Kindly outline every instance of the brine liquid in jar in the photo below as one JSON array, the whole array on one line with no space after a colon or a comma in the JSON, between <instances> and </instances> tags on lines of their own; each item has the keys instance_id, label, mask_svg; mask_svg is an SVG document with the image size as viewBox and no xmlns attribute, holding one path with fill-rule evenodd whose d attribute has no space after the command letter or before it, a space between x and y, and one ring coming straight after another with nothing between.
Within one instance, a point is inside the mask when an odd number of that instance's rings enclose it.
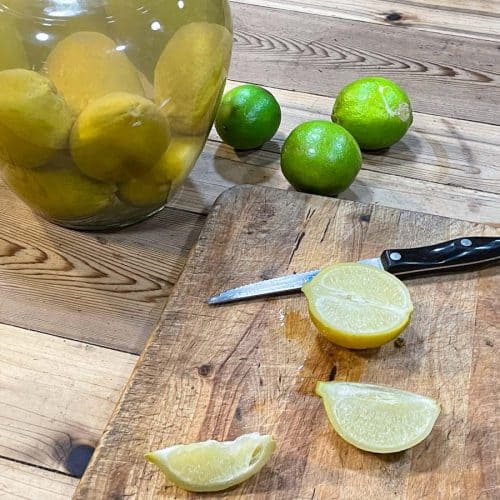
<instances>
[{"instance_id":1,"label":"brine liquid in jar","mask_svg":"<svg viewBox=\"0 0 500 500\"><path fill-rule=\"evenodd\" d=\"M230 11L226 0L0 0L0 167L4 179L11 189L35 211L52 221L69 227L85 229L102 229L132 224L161 209L190 172L204 145L214 118L228 72L232 42Z\"/></svg>"}]
</instances>

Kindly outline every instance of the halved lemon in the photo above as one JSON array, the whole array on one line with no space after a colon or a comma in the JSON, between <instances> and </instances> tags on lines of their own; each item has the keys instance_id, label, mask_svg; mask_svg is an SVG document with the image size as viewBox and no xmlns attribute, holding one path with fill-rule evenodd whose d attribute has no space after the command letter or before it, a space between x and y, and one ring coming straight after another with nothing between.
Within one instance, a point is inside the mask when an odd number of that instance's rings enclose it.
<instances>
[{"instance_id":1,"label":"halved lemon","mask_svg":"<svg viewBox=\"0 0 500 500\"><path fill-rule=\"evenodd\" d=\"M356 263L346 263L327 266L302 289L307 299L311 319L320 332L331 341L344 347L355 349L362 349L378 347L397 337L410 322L413 306L408 289L399 279L387 272L368 265Z\"/></svg>"},{"instance_id":2,"label":"halved lemon","mask_svg":"<svg viewBox=\"0 0 500 500\"><path fill-rule=\"evenodd\" d=\"M146 454L145 458L159 467L169 481L186 490L196 492L213 492L223 490L236 485L248 479L260 471L265 465L276 448L276 444L272 436L256 433L244 434L233 441L220 442L212 440L184 445L177 445Z\"/></svg>"},{"instance_id":3,"label":"halved lemon","mask_svg":"<svg viewBox=\"0 0 500 500\"><path fill-rule=\"evenodd\" d=\"M316 393L322 398L329 420L337 433L347 442L363 450L376 453L392 453L408 449L423 441L430 433L440 412L440 406L435 400L413 393L385 386L359 383L341 382L317 382Z\"/></svg>"}]
</instances>

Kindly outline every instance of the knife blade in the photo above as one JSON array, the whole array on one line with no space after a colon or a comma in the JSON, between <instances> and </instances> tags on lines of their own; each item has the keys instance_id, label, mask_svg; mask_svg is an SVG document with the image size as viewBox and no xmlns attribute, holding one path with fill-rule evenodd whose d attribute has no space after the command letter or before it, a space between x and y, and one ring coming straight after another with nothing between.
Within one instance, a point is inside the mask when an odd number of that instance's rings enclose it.
<instances>
[{"instance_id":1,"label":"knife blade","mask_svg":"<svg viewBox=\"0 0 500 500\"><path fill-rule=\"evenodd\" d=\"M359 263L374 266L398 276L422 274L436 272L454 272L469 269L481 265L492 265L500 262L500 238L492 237L462 237L433 245L421 247L402 249L388 249L383 251L380 257L360 260ZM226 290L208 299L208 304L214 305L243 300L251 298L262 297L300 290L304 284L311 280L319 273L320 269L265 280Z\"/></svg>"}]
</instances>

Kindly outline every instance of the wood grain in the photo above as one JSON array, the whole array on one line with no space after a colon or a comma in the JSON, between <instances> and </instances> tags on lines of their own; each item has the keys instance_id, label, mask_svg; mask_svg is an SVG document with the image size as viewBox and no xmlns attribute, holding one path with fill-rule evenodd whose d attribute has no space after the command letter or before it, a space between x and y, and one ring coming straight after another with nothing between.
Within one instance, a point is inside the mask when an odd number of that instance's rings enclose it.
<instances>
[{"instance_id":1,"label":"wood grain","mask_svg":"<svg viewBox=\"0 0 500 500\"><path fill-rule=\"evenodd\" d=\"M277 8L299 12L306 14L316 14L346 19L414 29L496 41L500 40L500 30L498 26L497 18L500 14L500 7L497 0L481 0L465 4L459 0L454 0L445 2L405 0L401 0L397 2L381 0L365 0L361 2L354 2L347 0L308 0L232 0L232 3L248 4L258 6Z\"/></svg>"},{"instance_id":2,"label":"wood grain","mask_svg":"<svg viewBox=\"0 0 500 500\"><path fill-rule=\"evenodd\" d=\"M5 325L0 325L1 350L0 355L0 456L60 471L67 472L66 462L72 449L80 444L95 446L119 397L121 390L133 368L137 357L132 355Z\"/></svg>"},{"instance_id":3,"label":"wood grain","mask_svg":"<svg viewBox=\"0 0 500 500\"><path fill-rule=\"evenodd\" d=\"M0 295L0 321L5 323L134 353L140 352L148 335L158 318L167 296L181 271L187 254L197 237L204 218L190 213L169 209L140 225L113 233L79 233L57 227L35 216L0 183Z\"/></svg>"},{"instance_id":4,"label":"wood grain","mask_svg":"<svg viewBox=\"0 0 500 500\"><path fill-rule=\"evenodd\" d=\"M491 394L482 377L497 380L499 368L494 364L493 331L498 323L497 291L500 284L498 269L408 281L415 307L414 319L400 341L372 351L351 351L334 346L318 336L308 317L306 304L301 294L210 308L203 300L220 289L263 278L324 265L332 260L349 261L375 255L383 248L431 243L463 234L500 234L487 226L415 213L255 187L230 190L216 204L155 331L143 354L78 490L74 499L138 498L143 499L195 497L166 484L162 474L144 461L143 452L181 442L233 438L251 430L274 434L279 448L261 474L220 497L243 498L365 498L368 490L373 498L454 498L466 491L470 498L491 498L495 480L493 472L497 436L494 430L496 405L487 401ZM388 384L438 398L443 411L429 439L408 452L383 456L361 452L340 439L330 428L320 400L313 393L315 382L332 378ZM489 329L483 330L481 321L486 321Z\"/></svg>"},{"instance_id":5,"label":"wood grain","mask_svg":"<svg viewBox=\"0 0 500 500\"><path fill-rule=\"evenodd\" d=\"M497 124L500 120L497 110L500 106L500 97L498 65L494 64L499 55L498 43L486 40L475 40L473 44L467 38L428 32L409 31L402 27L379 25L310 14L304 23L304 13L234 3L232 8L235 31L235 44L230 75L233 80L248 81L250 74L253 82L275 87L329 96L334 96L345 84L363 76L378 75L392 79L403 86L411 95L415 110L431 114Z\"/></svg>"},{"instance_id":6,"label":"wood grain","mask_svg":"<svg viewBox=\"0 0 500 500\"><path fill-rule=\"evenodd\" d=\"M78 479L61 474L14 462L0 458L0 498L7 500L23 499L50 500L66 500L70 498L75 491Z\"/></svg>"}]
</instances>

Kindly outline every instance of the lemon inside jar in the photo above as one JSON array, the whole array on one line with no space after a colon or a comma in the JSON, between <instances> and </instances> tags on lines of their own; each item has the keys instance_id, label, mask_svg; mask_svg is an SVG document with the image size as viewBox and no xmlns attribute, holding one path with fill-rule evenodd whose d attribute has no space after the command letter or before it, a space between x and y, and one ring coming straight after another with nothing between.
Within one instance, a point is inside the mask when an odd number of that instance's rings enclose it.
<instances>
[{"instance_id":1,"label":"lemon inside jar","mask_svg":"<svg viewBox=\"0 0 500 500\"><path fill-rule=\"evenodd\" d=\"M186 25L180 28L168 42L158 61L155 71L154 82L156 102L172 121L173 132L186 135L199 135L209 127L213 120L227 75L228 67L225 62L229 60L231 49L231 34L225 27L211 23L201 22ZM171 71L175 67L178 71Z\"/></svg>"},{"instance_id":2,"label":"lemon inside jar","mask_svg":"<svg viewBox=\"0 0 500 500\"><path fill-rule=\"evenodd\" d=\"M22 69L8 69L0 72L0 158L3 162L28 168L38 167L48 162L58 149L66 147L69 134L73 121L72 115L67 105L50 81L45 77L33 71Z\"/></svg>"},{"instance_id":3,"label":"lemon inside jar","mask_svg":"<svg viewBox=\"0 0 500 500\"><path fill-rule=\"evenodd\" d=\"M188 3L159 0L85 0L73 3L42 0L38 2L5 0L0 9L0 41L13 49L0 57L0 84L9 80L4 71L26 72L21 90L9 90L9 85L2 85L7 91L0 95L0 168L7 183L18 196L39 214L55 222L72 228L101 229L124 226L142 219L161 209L190 172L202 149L214 118L229 66L232 38L228 3L224 0L194 0ZM45 91L33 94L32 89L42 87L42 81ZM12 109L21 109L21 116L12 116ZM35 175L28 170L40 170Z\"/></svg>"},{"instance_id":4,"label":"lemon inside jar","mask_svg":"<svg viewBox=\"0 0 500 500\"><path fill-rule=\"evenodd\" d=\"M8 185L29 205L38 213L45 215L57 220L63 220L83 219L94 216L108 207L112 204L115 196L116 186L90 179L79 172L68 168L59 169L55 168L25 169L14 166L4 167L4 177Z\"/></svg>"},{"instance_id":5,"label":"lemon inside jar","mask_svg":"<svg viewBox=\"0 0 500 500\"><path fill-rule=\"evenodd\" d=\"M70 145L73 159L82 172L92 178L106 182L119 182L128 180L135 176L146 174L155 164L166 150L170 140L170 129L167 119L152 102L143 97L124 92L114 92L92 102L79 116L71 132Z\"/></svg>"},{"instance_id":6,"label":"lemon inside jar","mask_svg":"<svg viewBox=\"0 0 500 500\"><path fill-rule=\"evenodd\" d=\"M200 153L203 146L203 137L185 137L179 136L172 138L166 151L148 173L142 176L135 177L120 185L118 195L123 201L134 206L154 206L165 202L171 190L176 188L183 182Z\"/></svg>"}]
</instances>

